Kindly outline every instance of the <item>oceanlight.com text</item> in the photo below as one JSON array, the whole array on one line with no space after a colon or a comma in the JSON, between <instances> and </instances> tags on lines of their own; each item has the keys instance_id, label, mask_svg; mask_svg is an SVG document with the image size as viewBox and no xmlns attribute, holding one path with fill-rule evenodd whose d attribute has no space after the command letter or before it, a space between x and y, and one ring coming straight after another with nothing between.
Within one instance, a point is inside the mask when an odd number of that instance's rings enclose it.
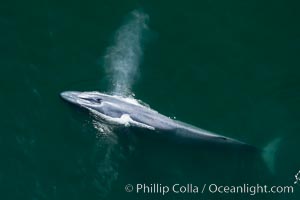
<instances>
[{"instance_id":1,"label":"oceanlight.com text","mask_svg":"<svg viewBox=\"0 0 300 200\"><path fill-rule=\"evenodd\" d=\"M141 183L137 184L127 184L125 187L125 191L129 193L144 194L151 194L166 195L171 193L176 194L202 194L206 193L217 194L247 194L252 196L258 194L290 194L294 193L294 188L292 185L282 186L276 185L278 186L271 186L258 184L254 185L247 184L237 185L229 185L207 184L200 185L192 184L181 184L177 183L172 185L169 185L156 183L150 184Z\"/></svg>"}]
</instances>

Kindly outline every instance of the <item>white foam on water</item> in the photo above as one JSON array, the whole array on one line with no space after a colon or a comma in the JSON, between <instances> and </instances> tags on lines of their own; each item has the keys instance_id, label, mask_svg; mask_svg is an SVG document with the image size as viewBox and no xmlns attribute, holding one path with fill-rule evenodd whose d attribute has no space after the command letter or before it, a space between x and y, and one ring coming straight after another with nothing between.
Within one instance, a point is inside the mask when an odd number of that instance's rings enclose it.
<instances>
[{"instance_id":1,"label":"white foam on water","mask_svg":"<svg viewBox=\"0 0 300 200\"><path fill-rule=\"evenodd\" d=\"M129 18L123 26L116 32L113 45L108 48L106 54L104 58L104 65L106 72L111 78L111 84L113 88L110 90L115 94L121 95L123 96L127 96L131 93L131 89L133 84L137 77L138 73L138 69L143 55L142 44L142 40L143 34L147 29L147 22L149 18L148 15L143 12L138 10L133 10L130 14Z\"/></svg>"}]
</instances>

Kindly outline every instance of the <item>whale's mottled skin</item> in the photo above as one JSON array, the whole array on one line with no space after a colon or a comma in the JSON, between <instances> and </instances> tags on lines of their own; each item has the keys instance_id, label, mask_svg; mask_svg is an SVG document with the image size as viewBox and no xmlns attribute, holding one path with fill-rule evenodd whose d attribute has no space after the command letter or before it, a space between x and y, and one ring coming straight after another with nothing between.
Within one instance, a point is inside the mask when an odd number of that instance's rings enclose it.
<instances>
[{"instance_id":1,"label":"whale's mottled skin","mask_svg":"<svg viewBox=\"0 0 300 200\"><path fill-rule=\"evenodd\" d=\"M127 98L105 94L97 92L83 92L67 91L61 93L61 97L65 100L71 103L87 109L95 114L108 123L118 124L128 126L134 126L160 131L166 131L173 134L171 136L184 139L188 139L192 141L197 141L228 144L251 147L250 145L234 139L216 134L210 132L193 126L167 117L148 107L143 105L134 99L132 98Z\"/></svg>"}]
</instances>

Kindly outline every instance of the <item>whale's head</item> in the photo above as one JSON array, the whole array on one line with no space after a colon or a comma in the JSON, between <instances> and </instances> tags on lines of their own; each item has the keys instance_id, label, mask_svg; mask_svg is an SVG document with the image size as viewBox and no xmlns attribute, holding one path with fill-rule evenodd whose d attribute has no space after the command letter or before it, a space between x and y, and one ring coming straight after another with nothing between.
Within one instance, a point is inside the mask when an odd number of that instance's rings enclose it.
<instances>
[{"instance_id":1,"label":"whale's head","mask_svg":"<svg viewBox=\"0 0 300 200\"><path fill-rule=\"evenodd\" d=\"M150 127L139 122L139 120L131 117L136 116L137 111L145 112L150 111L148 107L142 104L138 101L132 98L106 94L98 92L87 92L69 91L65 91L59 95L66 101L72 104L88 110L96 116L107 122L120 124L131 125L133 124L137 126L149 128Z\"/></svg>"},{"instance_id":2,"label":"whale's head","mask_svg":"<svg viewBox=\"0 0 300 200\"><path fill-rule=\"evenodd\" d=\"M96 109L103 106L102 105L103 101L105 101L107 97L103 94L98 92L86 92L70 91L66 91L59 94L65 100L68 102L81 107L87 108Z\"/></svg>"},{"instance_id":3,"label":"whale's head","mask_svg":"<svg viewBox=\"0 0 300 200\"><path fill-rule=\"evenodd\" d=\"M61 97L66 101L70 103L89 110L90 111L97 114L98 116L105 117L112 117L117 118L121 117L124 113L124 109L128 103L125 102L122 97L115 96L109 95L103 93L97 92L91 91L93 92L87 92L69 91L65 91L60 94Z\"/></svg>"}]
</instances>

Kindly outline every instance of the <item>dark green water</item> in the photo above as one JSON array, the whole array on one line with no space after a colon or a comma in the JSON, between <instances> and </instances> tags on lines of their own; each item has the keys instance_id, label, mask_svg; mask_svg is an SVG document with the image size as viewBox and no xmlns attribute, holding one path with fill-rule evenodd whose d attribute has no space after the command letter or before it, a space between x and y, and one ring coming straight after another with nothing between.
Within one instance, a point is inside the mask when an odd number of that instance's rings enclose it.
<instances>
[{"instance_id":1,"label":"dark green water","mask_svg":"<svg viewBox=\"0 0 300 200\"><path fill-rule=\"evenodd\" d=\"M293 184L295 175L300 169L299 149L300 117L300 36L298 4L293 1L156 1L110 1L106 0L90 1L2 1L0 5L0 72L1 102L0 165L0 199L64 200L99 199L300 199L300 186ZM200 149L177 144L163 142L148 131L127 129L108 134L101 133L94 127L98 124L87 113L68 105L59 98L59 93L66 90L96 90L104 92L109 88L109 79L103 68L103 60L107 47L111 45L115 32L124 22L124 17L137 8L143 9L150 17L148 25L151 30L147 38L143 61L139 67L139 76L132 87L136 97L151 105L155 109L164 114L214 132L235 138L262 148L276 137L283 137L282 142L276 155L276 173L272 175L259 156L250 153L217 149ZM188 183L200 186L213 183L223 185L259 184L264 185L294 185L294 194L260 194L255 196L236 194L166 194L143 194L125 193L124 185L137 183L172 185L178 183L184 185Z\"/></svg>"}]
</instances>

